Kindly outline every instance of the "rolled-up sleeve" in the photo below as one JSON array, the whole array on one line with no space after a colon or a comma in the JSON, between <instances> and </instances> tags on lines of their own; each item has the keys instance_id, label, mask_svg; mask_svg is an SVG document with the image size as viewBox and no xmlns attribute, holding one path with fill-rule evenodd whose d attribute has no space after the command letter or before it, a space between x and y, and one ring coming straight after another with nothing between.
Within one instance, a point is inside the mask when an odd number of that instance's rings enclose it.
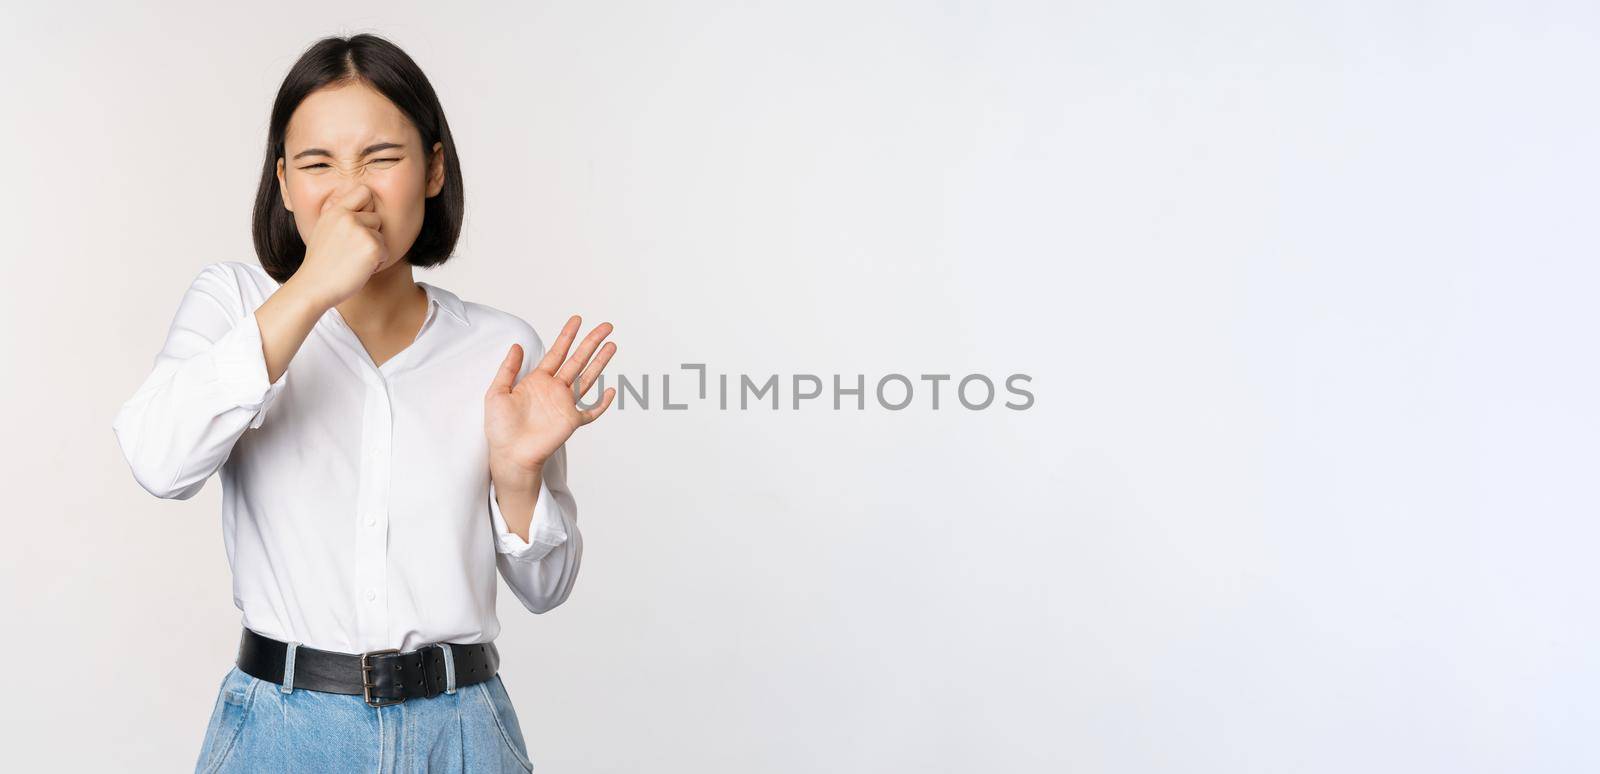
<instances>
[{"instance_id":1,"label":"rolled-up sleeve","mask_svg":"<svg viewBox=\"0 0 1600 774\"><path fill-rule=\"evenodd\" d=\"M497 501L492 480L490 485L488 506L495 533L497 566L509 587L525 608L535 613L544 613L562 604L570 595L581 563L582 537L577 524L575 499L566 484L566 452L563 444L546 462L530 525L529 540L524 540L509 529Z\"/></svg>"},{"instance_id":2,"label":"rolled-up sleeve","mask_svg":"<svg viewBox=\"0 0 1600 774\"><path fill-rule=\"evenodd\" d=\"M246 308L237 275L226 264L214 263L203 267L180 301L163 346L145 380L119 409L112 428L137 483L157 497L186 500L201 490L206 480L221 467L244 432L262 425L272 404L287 384L287 372L275 383L269 382L259 326L253 308Z\"/></svg>"}]
</instances>

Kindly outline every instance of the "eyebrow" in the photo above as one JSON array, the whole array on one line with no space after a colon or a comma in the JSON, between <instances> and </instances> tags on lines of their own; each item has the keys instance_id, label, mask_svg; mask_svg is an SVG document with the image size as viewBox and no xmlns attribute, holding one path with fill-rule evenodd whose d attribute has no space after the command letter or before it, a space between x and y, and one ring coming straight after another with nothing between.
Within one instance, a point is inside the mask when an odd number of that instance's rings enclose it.
<instances>
[{"instance_id":1,"label":"eyebrow","mask_svg":"<svg viewBox=\"0 0 1600 774\"><path fill-rule=\"evenodd\" d=\"M404 146L396 143L388 142L384 142L371 145L364 149L360 155L360 158L382 150L398 148L403 149ZM332 154L327 150L319 148L311 148L302 151L294 156L292 160L298 160L303 157L315 155L320 155L332 158Z\"/></svg>"}]
</instances>

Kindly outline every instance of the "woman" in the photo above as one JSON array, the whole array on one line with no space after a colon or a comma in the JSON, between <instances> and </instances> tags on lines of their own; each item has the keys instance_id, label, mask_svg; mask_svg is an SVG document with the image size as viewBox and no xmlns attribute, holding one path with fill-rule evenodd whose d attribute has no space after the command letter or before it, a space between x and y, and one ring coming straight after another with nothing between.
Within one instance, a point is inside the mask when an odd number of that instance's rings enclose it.
<instances>
[{"instance_id":1,"label":"woman","mask_svg":"<svg viewBox=\"0 0 1600 774\"><path fill-rule=\"evenodd\" d=\"M525 320L413 278L413 268L443 264L453 252L463 215L462 173L444 113L427 78L405 53L380 37L359 35L316 42L290 69L273 106L253 224L259 266L229 261L206 264L185 293L152 371L114 420L114 431L138 483L159 498L187 499L220 471L223 532L243 627L236 662L222 680L196 771L528 771L532 768L511 700L497 670L496 567L525 608L541 614L565 602L572 589L583 554L575 501L566 484L565 440L607 410L615 388L588 410L577 405L616 351L609 323L598 326L567 356L579 331L579 317L571 317L549 350Z\"/></svg>"}]
</instances>

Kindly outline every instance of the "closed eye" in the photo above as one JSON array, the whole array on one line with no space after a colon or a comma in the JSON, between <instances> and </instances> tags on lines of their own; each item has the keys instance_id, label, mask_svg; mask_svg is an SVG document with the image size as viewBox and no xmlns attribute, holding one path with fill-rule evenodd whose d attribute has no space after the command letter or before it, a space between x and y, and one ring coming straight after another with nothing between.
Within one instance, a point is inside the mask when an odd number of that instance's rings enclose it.
<instances>
[{"instance_id":1,"label":"closed eye","mask_svg":"<svg viewBox=\"0 0 1600 774\"><path fill-rule=\"evenodd\" d=\"M392 162L397 162L403 159L399 158L379 158L367 163ZM326 163L318 163L299 168L305 170L315 169L330 166Z\"/></svg>"}]
</instances>

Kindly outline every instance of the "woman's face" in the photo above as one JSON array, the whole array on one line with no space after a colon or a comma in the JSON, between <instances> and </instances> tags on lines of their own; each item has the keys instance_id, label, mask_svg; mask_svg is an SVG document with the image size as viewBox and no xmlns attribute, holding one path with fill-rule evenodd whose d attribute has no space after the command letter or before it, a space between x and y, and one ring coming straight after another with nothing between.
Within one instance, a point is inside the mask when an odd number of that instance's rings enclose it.
<instances>
[{"instance_id":1,"label":"woman's face","mask_svg":"<svg viewBox=\"0 0 1600 774\"><path fill-rule=\"evenodd\" d=\"M367 85L358 82L316 91L304 99L291 116L285 136L285 155L278 160L277 173L285 207L293 213L301 239L309 244L325 200L342 196L360 184L372 189L371 210L379 214L388 257L379 272L401 261L423 226L426 198L439 194L444 182L443 144L435 142L429 153L424 154L419 133L395 104Z\"/></svg>"}]
</instances>

